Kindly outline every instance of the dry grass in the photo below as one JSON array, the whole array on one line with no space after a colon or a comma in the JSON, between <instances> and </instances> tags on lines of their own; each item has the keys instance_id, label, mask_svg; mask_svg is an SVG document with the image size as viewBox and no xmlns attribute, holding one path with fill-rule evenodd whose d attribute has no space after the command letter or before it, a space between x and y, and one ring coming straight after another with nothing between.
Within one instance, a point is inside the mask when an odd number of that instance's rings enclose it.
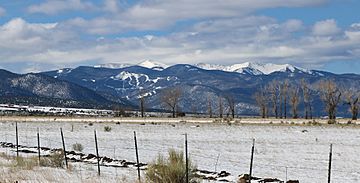
<instances>
[{"instance_id":1,"label":"dry grass","mask_svg":"<svg viewBox=\"0 0 360 183\"><path fill-rule=\"evenodd\" d=\"M64 155L63 151L55 151L50 154L50 156L46 157L42 157L40 160L40 165L43 166L48 167L63 168L64 166Z\"/></svg>"},{"instance_id":2,"label":"dry grass","mask_svg":"<svg viewBox=\"0 0 360 183\"><path fill-rule=\"evenodd\" d=\"M96 173L91 171L86 172L80 172L74 169L55 168L59 166L61 154L60 153L54 154L48 157L42 157L41 160L46 166L38 166L38 161L37 157L21 157L17 158L14 156L7 155L4 153L0 153L0 183L13 183L17 181L20 182L33 182L50 183L54 182L61 183L75 182L84 183L93 183L110 182L122 183L137 182L127 177L102 176L98 177Z\"/></svg>"},{"instance_id":3,"label":"dry grass","mask_svg":"<svg viewBox=\"0 0 360 183\"><path fill-rule=\"evenodd\" d=\"M168 158L165 158L161 155L159 155L155 162L149 165L146 174L146 178L147 182L154 183L181 183L186 182L186 168L184 158L184 156L182 152L178 152L172 149L169 150ZM194 172L196 168L192 165L190 159L189 161L189 179L191 183L196 183Z\"/></svg>"}]
</instances>

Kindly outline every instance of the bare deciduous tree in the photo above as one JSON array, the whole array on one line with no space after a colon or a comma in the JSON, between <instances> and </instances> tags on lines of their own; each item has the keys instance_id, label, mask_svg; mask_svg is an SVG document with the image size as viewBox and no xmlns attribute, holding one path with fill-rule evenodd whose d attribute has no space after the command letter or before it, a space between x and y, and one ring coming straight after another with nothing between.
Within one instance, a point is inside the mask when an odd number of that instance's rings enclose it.
<instances>
[{"instance_id":1,"label":"bare deciduous tree","mask_svg":"<svg viewBox=\"0 0 360 183\"><path fill-rule=\"evenodd\" d=\"M191 105L191 113L194 115L198 115L198 111L197 104L196 102L192 102Z\"/></svg>"},{"instance_id":2,"label":"bare deciduous tree","mask_svg":"<svg viewBox=\"0 0 360 183\"><path fill-rule=\"evenodd\" d=\"M219 114L219 118L223 118L223 101L221 96L219 96L218 99L218 106Z\"/></svg>"},{"instance_id":3,"label":"bare deciduous tree","mask_svg":"<svg viewBox=\"0 0 360 183\"><path fill-rule=\"evenodd\" d=\"M328 112L329 122L334 122L336 119L336 113L337 107L341 99L341 95L342 95L336 83L332 81L328 80L323 80L319 82L318 87L320 94L320 96L326 107L326 111Z\"/></svg>"},{"instance_id":4,"label":"bare deciduous tree","mask_svg":"<svg viewBox=\"0 0 360 183\"><path fill-rule=\"evenodd\" d=\"M348 90L343 92L344 94L344 100L346 105L349 105L349 112L351 112L352 116L352 120L357 120L359 108L359 104L358 104L360 96L359 93L359 91L356 91L352 89L350 89Z\"/></svg>"},{"instance_id":5,"label":"bare deciduous tree","mask_svg":"<svg viewBox=\"0 0 360 183\"><path fill-rule=\"evenodd\" d=\"M270 83L267 87L268 93L269 91L270 99L272 104L272 108L273 114L274 114L276 118L278 118L279 110L278 112L279 96L279 83L276 81L274 81Z\"/></svg>"},{"instance_id":6,"label":"bare deciduous tree","mask_svg":"<svg viewBox=\"0 0 360 183\"><path fill-rule=\"evenodd\" d=\"M140 90L139 93L139 100L140 104L139 104L141 115L141 117L145 117L145 99L146 95L145 97L146 94L144 90Z\"/></svg>"},{"instance_id":7,"label":"bare deciduous tree","mask_svg":"<svg viewBox=\"0 0 360 183\"><path fill-rule=\"evenodd\" d=\"M213 117L212 114L213 116L212 112L213 114L212 107L212 100L211 102L209 95L207 98L207 106L209 117L212 118Z\"/></svg>"},{"instance_id":8,"label":"bare deciduous tree","mask_svg":"<svg viewBox=\"0 0 360 183\"><path fill-rule=\"evenodd\" d=\"M176 117L177 107L179 101L182 95L182 89L179 87L172 87L174 88L170 88L164 89L161 93L161 102L171 109L172 113L172 117L174 118Z\"/></svg>"},{"instance_id":9,"label":"bare deciduous tree","mask_svg":"<svg viewBox=\"0 0 360 183\"><path fill-rule=\"evenodd\" d=\"M294 119L298 118L298 106L300 102L299 93L299 88L295 86L289 88L290 102L292 110L293 117Z\"/></svg>"},{"instance_id":10,"label":"bare deciduous tree","mask_svg":"<svg viewBox=\"0 0 360 183\"><path fill-rule=\"evenodd\" d=\"M280 115L281 119L283 116L286 120L287 116L287 98L288 94L289 80L285 80L282 84L280 90L280 98L283 100L281 101L280 99L281 106L280 112L281 111ZM283 106L283 110L282 108Z\"/></svg>"},{"instance_id":11,"label":"bare deciduous tree","mask_svg":"<svg viewBox=\"0 0 360 183\"><path fill-rule=\"evenodd\" d=\"M302 79L301 81L301 85L303 97L301 98L303 98L304 106L305 115L305 119L310 119L308 118L312 119L312 113L311 96L309 86L309 84L304 80L306 79Z\"/></svg>"},{"instance_id":12,"label":"bare deciduous tree","mask_svg":"<svg viewBox=\"0 0 360 183\"><path fill-rule=\"evenodd\" d=\"M227 102L229 108L229 112L231 113L232 118L235 118L235 101L234 97L230 94L226 94L228 95L225 95L225 98Z\"/></svg>"},{"instance_id":13,"label":"bare deciduous tree","mask_svg":"<svg viewBox=\"0 0 360 183\"><path fill-rule=\"evenodd\" d=\"M263 88L262 87L259 91L254 94L254 96L253 96L260 109L260 113L262 118L265 118L267 114L267 102L268 100L265 92Z\"/></svg>"}]
</instances>

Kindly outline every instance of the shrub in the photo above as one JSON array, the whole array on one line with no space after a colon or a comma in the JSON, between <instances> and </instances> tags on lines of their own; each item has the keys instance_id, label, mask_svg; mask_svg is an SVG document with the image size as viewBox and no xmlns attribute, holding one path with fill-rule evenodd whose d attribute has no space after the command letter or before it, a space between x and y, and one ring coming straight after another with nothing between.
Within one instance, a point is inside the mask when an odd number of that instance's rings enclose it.
<instances>
[{"instance_id":1,"label":"shrub","mask_svg":"<svg viewBox=\"0 0 360 183\"><path fill-rule=\"evenodd\" d=\"M38 165L38 163L36 159L34 158L24 158L20 156L15 158L15 162L13 163L13 167L20 168L28 170L32 170L34 167Z\"/></svg>"},{"instance_id":2,"label":"shrub","mask_svg":"<svg viewBox=\"0 0 360 183\"><path fill-rule=\"evenodd\" d=\"M113 129L109 126L105 126L104 129L105 132L109 132Z\"/></svg>"},{"instance_id":3,"label":"shrub","mask_svg":"<svg viewBox=\"0 0 360 183\"><path fill-rule=\"evenodd\" d=\"M72 145L73 149L73 150L81 152L83 149L83 145L79 143L76 143Z\"/></svg>"},{"instance_id":4,"label":"shrub","mask_svg":"<svg viewBox=\"0 0 360 183\"><path fill-rule=\"evenodd\" d=\"M185 177L186 179L186 168L185 164L184 156L182 152L178 152L172 149L170 149L168 153L169 153L169 157L167 158L162 157L164 156L159 155L155 161L155 162L148 165L148 168L146 172L146 180L151 183L181 183L186 182ZM195 177L195 172L196 168L192 164L190 160L188 161L189 165L189 182L193 183L197 183L198 182Z\"/></svg>"},{"instance_id":5,"label":"shrub","mask_svg":"<svg viewBox=\"0 0 360 183\"><path fill-rule=\"evenodd\" d=\"M48 157L44 157L40 159L40 164L41 166L54 167L63 167L63 163L65 159L64 158L64 154L62 150L60 151L55 151L51 153Z\"/></svg>"},{"instance_id":6,"label":"shrub","mask_svg":"<svg viewBox=\"0 0 360 183\"><path fill-rule=\"evenodd\" d=\"M328 124L336 124L336 120L334 119L330 119L329 121L328 119Z\"/></svg>"}]
</instances>

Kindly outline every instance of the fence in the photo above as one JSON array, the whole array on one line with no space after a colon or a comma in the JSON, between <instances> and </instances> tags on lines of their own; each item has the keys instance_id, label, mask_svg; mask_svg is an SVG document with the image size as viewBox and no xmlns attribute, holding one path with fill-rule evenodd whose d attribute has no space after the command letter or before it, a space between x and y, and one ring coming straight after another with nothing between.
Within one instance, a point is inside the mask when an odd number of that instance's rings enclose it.
<instances>
[{"instance_id":1,"label":"fence","mask_svg":"<svg viewBox=\"0 0 360 183\"><path fill-rule=\"evenodd\" d=\"M0 131L3 138L1 141L10 142L17 142L21 145L32 146L38 146L39 142L41 146L45 147L54 148L71 149L73 143L78 143L85 144L84 152L88 153L97 154L97 159L100 156L107 156L116 159L136 159L139 166L139 162L149 162L155 157L147 158L144 157L149 154L156 155L159 153L166 153L169 148L173 148L179 150L185 150L183 133L179 133L177 137L173 134L162 133L158 136L170 141L169 143L161 144L140 136L144 129L138 129L139 133L140 139L136 139L136 134L133 134L137 127L142 127L142 125L131 125L125 126L126 130L120 131L122 125L112 125L120 128L115 128L110 132L103 131L101 127L112 124L99 124L91 129L89 124L81 123L74 130L74 126L65 126L63 136L59 127L62 125L48 127L44 126L33 127L29 128L25 123L16 124L10 123L2 123L2 128L5 124L9 124L5 129ZM240 171L232 172L234 175L238 172L253 175L271 173L258 170L271 168L275 172L283 172L283 174L276 173L271 175L278 177L284 177L284 181L291 177L297 179L302 177L295 177L292 173L302 171L307 172L308 180L315 178L314 175L319 176L321 180L330 182L331 172L336 176L336 174L351 174L355 172L350 171L337 168L331 170L332 153L328 151L318 152L312 152L317 157L322 157L318 159L312 159L313 163L321 166L321 169L317 166L312 167L298 164L293 166L276 164L277 158L261 157L261 153L267 149L264 145L267 141L256 141L254 148L252 148L252 139L237 140L236 142L243 144L235 153L244 154L247 159L243 159L235 157L234 158L222 152L216 153L204 153L198 149L197 145L190 143L195 140L191 132L189 138L189 157L202 164L201 169L206 168L211 171L213 163L214 171L217 171L219 164L233 164ZM338 161L354 161L353 159L339 159L340 156L336 156ZM83 127L78 133L76 132L81 124ZM93 133L95 128L100 134ZM356 148L360 145L350 145ZM100 165L97 172L100 174ZM192 127L188 131L194 131ZM38 137L38 127L40 135ZM94 139L97 134L98 139ZM14 133L10 132L12 128ZM168 144L176 144L173 146ZM98 145L95 141L98 140ZM216 147L216 144L211 145ZM320 174L315 172L322 172Z\"/></svg>"}]
</instances>

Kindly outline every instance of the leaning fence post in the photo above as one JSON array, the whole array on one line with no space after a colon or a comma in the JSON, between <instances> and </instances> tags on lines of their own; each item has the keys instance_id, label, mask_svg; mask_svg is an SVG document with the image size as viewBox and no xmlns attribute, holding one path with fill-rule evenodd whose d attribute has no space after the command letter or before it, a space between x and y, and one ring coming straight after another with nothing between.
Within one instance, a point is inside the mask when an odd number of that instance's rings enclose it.
<instances>
[{"instance_id":1,"label":"leaning fence post","mask_svg":"<svg viewBox=\"0 0 360 183\"><path fill-rule=\"evenodd\" d=\"M331 181L331 172L332 158L332 144L330 144L329 160L328 175L328 183L332 182Z\"/></svg>"},{"instance_id":2,"label":"leaning fence post","mask_svg":"<svg viewBox=\"0 0 360 183\"><path fill-rule=\"evenodd\" d=\"M38 155L39 167L41 165L40 160L40 139L39 132L39 128L37 128L37 140L38 144L37 142L38 148Z\"/></svg>"},{"instance_id":3,"label":"leaning fence post","mask_svg":"<svg viewBox=\"0 0 360 183\"><path fill-rule=\"evenodd\" d=\"M139 182L141 182L140 167L139 160L138 151L137 142L136 133L134 130L134 140L135 144L136 158L137 164L138 178Z\"/></svg>"},{"instance_id":4,"label":"leaning fence post","mask_svg":"<svg viewBox=\"0 0 360 183\"><path fill-rule=\"evenodd\" d=\"M251 152L251 158L250 167L249 178L248 179L249 183L251 182L252 173L253 163L254 149L255 143L255 139L253 139L252 147Z\"/></svg>"},{"instance_id":5,"label":"leaning fence post","mask_svg":"<svg viewBox=\"0 0 360 183\"><path fill-rule=\"evenodd\" d=\"M96 150L97 160L98 172L98 176L100 176L100 159L98 151L98 145L97 141L96 130L94 130L95 144Z\"/></svg>"},{"instance_id":6,"label":"leaning fence post","mask_svg":"<svg viewBox=\"0 0 360 183\"><path fill-rule=\"evenodd\" d=\"M66 155L65 143L63 133L62 128L60 128L61 135L63 147L63 151L64 155L66 168L68 168L67 156Z\"/></svg>"}]
</instances>

